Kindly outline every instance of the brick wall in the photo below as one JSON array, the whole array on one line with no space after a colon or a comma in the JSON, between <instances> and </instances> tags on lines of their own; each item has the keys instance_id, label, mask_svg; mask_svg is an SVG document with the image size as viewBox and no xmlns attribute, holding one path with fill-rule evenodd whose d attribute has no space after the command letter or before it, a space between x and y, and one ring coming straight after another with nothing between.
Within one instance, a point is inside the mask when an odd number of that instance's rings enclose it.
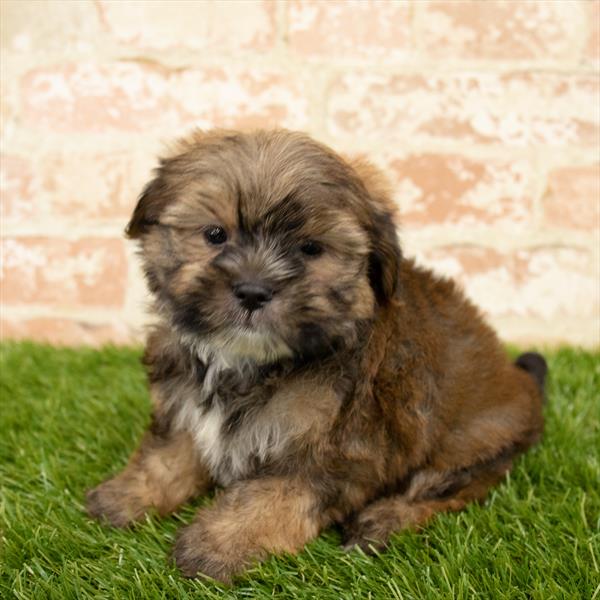
<instances>
[{"instance_id":1,"label":"brick wall","mask_svg":"<svg viewBox=\"0 0 600 600\"><path fill-rule=\"evenodd\" d=\"M138 193L165 142L193 128L279 126L302 129L344 153L366 153L392 177L403 218L401 235L406 254L459 279L507 340L522 342L599 344L600 189L599 2L554 0L369 2L309 1L270 2L54 1L2 0L1 112L2 122L2 334L6 337L30 337L64 343L126 342L140 338L146 297L134 251L121 234Z\"/></svg>"}]
</instances>

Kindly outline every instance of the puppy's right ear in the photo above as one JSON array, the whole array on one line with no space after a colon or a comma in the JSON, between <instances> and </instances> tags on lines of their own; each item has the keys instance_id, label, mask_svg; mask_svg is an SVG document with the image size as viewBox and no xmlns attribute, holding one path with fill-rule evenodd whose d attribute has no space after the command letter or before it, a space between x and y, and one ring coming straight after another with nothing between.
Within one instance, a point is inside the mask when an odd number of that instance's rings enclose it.
<instances>
[{"instance_id":1,"label":"puppy's right ear","mask_svg":"<svg viewBox=\"0 0 600 600\"><path fill-rule=\"evenodd\" d=\"M144 234L148 232L151 226L158 224L160 214L166 202L167 190L159 168L155 176L144 188L139 198L130 221L125 230L126 236L131 239L138 239Z\"/></svg>"},{"instance_id":2,"label":"puppy's right ear","mask_svg":"<svg viewBox=\"0 0 600 600\"><path fill-rule=\"evenodd\" d=\"M397 225L397 207L392 197L391 188L387 179L376 167L364 159L358 158L350 161L351 166L359 177L368 195L368 202L369 210L367 227L371 240L371 252L369 264L369 278L378 300L381 304L385 304L397 295L399 286L399 277L402 255L396 231Z\"/></svg>"}]
</instances>

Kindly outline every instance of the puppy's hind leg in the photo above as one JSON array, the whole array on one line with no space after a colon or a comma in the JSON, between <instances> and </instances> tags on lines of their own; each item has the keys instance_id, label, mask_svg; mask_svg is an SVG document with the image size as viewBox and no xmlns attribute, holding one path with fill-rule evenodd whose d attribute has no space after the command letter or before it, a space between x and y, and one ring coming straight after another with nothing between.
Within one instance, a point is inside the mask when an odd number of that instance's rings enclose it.
<instances>
[{"instance_id":1,"label":"puppy's hind leg","mask_svg":"<svg viewBox=\"0 0 600 600\"><path fill-rule=\"evenodd\" d=\"M344 548L349 550L358 545L364 552L385 548L391 535L405 529L419 528L427 523L436 513L462 510L470 501L480 501L485 498L490 488L503 479L512 466L513 452L506 452L491 460L466 469L447 471L422 470L413 475L407 490L403 493L383 497L369 504L344 526Z\"/></svg>"},{"instance_id":2,"label":"puppy's hind leg","mask_svg":"<svg viewBox=\"0 0 600 600\"><path fill-rule=\"evenodd\" d=\"M123 527L141 518L149 509L155 509L161 516L170 513L187 500L207 489L210 483L209 475L199 459L191 435L185 432L175 432L160 436L150 431L145 434L140 446L122 472L116 476L107 480L87 493L87 510L91 516L108 521L111 525Z\"/></svg>"}]
</instances>

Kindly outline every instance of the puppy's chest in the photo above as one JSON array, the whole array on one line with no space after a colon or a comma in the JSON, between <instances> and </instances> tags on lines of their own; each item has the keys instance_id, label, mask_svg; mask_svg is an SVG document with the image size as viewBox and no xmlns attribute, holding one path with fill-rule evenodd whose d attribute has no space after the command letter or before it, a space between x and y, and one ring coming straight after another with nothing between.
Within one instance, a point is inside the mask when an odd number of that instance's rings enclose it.
<instances>
[{"instance_id":1,"label":"puppy's chest","mask_svg":"<svg viewBox=\"0 0 600 600\"><path fill-rule=\"evenodd\" d=\"M236 480L251 476L260 466L278 459L292 449L292 444L307 444L326 430L335 417L339 402L331 394L317 393L314 387L303 381L286 382L279 385L257 383L250 387L233 385L226 378L216 384L208 399L198 391L186 394L182 399L177 419L178 428L190 431L200 452L214 479L222 485L227 485Z\"/></svg>"},{"instance_id":2,"label":"puppy's chest","mask_svg":"<svg viewBox=\"0 0 600 600\"><path fill-rule=\"evenodd\" d=\"M226 485L238 479L246 477L256 468L270 459L276 458L281 455L286 445L285 433L286 429L285 423L266 419L259 413L238 416L216 399L209 407L199 405L193 397L185 401L179 415L180 427L191 432L198 449L215 480L222 485Z\"/></svg>"}]
</instances>

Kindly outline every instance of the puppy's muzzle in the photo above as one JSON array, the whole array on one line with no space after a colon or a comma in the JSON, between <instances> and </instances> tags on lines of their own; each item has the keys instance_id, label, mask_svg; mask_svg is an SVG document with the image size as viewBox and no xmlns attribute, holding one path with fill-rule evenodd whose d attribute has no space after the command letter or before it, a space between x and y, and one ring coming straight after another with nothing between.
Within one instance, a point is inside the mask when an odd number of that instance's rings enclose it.
<instances>
[{"instance_id":1,"label":"puppy's muzzle","mask_svg":"<svg viewBox=\"0 0 600 600\"><path fill-rule=\"evenodd\" d=\"M263 283L259 282L252 282L247 281L237 283L232 286L234 295L238 298L240 303L243 307L251 312L261 308L271 300L273 296L273 290Z\"/></svg>"}]
</instances>

